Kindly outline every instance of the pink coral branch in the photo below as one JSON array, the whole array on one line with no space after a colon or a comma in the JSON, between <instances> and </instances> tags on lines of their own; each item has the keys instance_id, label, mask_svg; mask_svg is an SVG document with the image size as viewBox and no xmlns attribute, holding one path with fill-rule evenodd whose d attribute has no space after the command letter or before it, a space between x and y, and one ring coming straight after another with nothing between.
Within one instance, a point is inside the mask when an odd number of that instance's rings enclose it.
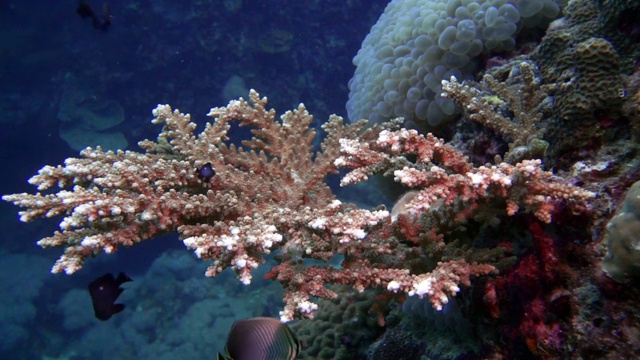
<instances>
[{"instance_id":1,"label":"pink coral branch","mask_svg":"<svg viewBox=\"0 0 640 360\"><path fill-rule=\"evenodd\" d=\"M198 135L190 116L162 104L155 109L153 123L165 126L156 141L142 141L140 145L146 152L120 151L114 152L88 148L82 151L79 158L68 159L59 167L45 166L29 182L45 193L4 195L3 199L22 207L21 220L27 222L40 217L62 216L59 231L37 243L43 247L64 247L64 252L51 271L71 273L78 271L89 256L116 251L120 246L129 246L164 233L178 232L184 244L202 259L212 261L205 275L212 276L231 268L245 285L252 281L251 271L265 262L264 256L278 250L278 258L268 276L285 286L283 321L298 317L312 317L317 307L313 298L333 298L337 295L327 284L347 284L358 291L378 287L391 296L403 294L425 296L439 309L474 277L496 272L491 264L479 264L462 256L434 259L453 243L443 236L446 223L460 223L479 212L483 205L504 206L506 214L513 215L522 207L544 221L550 221L556 203L564 201L575 211L585 211L591 193L564 183L541 168L540 161L474 167L465 156L432 135L404 129L393 131L377 126L363 132L363 124L344 125L342 119L334 115L323 127L328 133L318 153L313 150L314 131L309 128L312 118L303 105L276 118L275 111L266 109L267 100L251 90L248 101L241 99L210 111L212 119ZM393 216L383 207L372 211L338 201L324 181L327 175L336 173L339 166L352 169L342 180L343 185L362 181L374 174L393 175L396 181L416 189ZM227 133L233 121L251 128L254 137L238 146L229 143ZM303 264L309 257L320 262L311 267ZM329 260L340 260L340 267L333 267Z\"/></svg>"},{"instance_id":2,"label":"pink coral branch","mask_svg":"<svg viewBox=\"0 0 640 360\"><path fill-rule=\"evenodd\" d=\"M564 201L577 211L587 210L587 201L596 195L590 192L566 183L549 172L542 170L540 160L526 160L514 165L503 162L499 165L474 167L467 158L453 148L431 134L423 135L414 130L401 129L397 131L381 131L376 142L360 143L355 140L341 142L342 156L336 160L336 164L353 169L343 179L342 186L365 180L373 174L393 171L395 180L409 187L419 188L419 192L405 206L407 210L420 213L436 207L450 207L457 202L469 204L487 202L494 199L501 199L505 200L508 214L513 216L521 206L544 222L550 223L554 205L560 201ZM418 155L414 164L406 160L406 155Z\"/></svg>"}]
</instances>

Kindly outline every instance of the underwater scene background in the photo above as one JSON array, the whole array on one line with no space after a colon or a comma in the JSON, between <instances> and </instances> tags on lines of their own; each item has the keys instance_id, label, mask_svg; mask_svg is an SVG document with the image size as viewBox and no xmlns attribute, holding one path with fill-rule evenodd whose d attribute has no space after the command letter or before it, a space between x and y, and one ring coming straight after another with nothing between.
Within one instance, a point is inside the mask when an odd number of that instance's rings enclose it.
<instances>
[{"instance_id":1,"label":"underwater scene background","mask_svg":"<svg viewBox=\"0 0 640 360\"><path fill-rule=\"evenodd\" d=\"M286 324L302 347L296 359L551 359L640 357L640 0L135 0L134 1L0 1L0 359L210 359L223 352L232 323L255 317L294 319ZM163 115L160 103L190 114L198 133L214 120L205 116L214 106L217 119L228 115L229 126L210 144L187 138L184 143L162 141L181 137L189 123L177 113ZM179 198L165 208L129 210L118 201L178 193L199 199L190 203ZM250 108L229 101L249 97L252 88L276 110L275 131L255 97ZM141 197L130 177L140 170L158 171ZM96 286L108 284L107 304L96 305ZM97 237L115 229L132 229L130 238ZM65 161L86 148L100 146L105 152L84 150L85 162ZM43 168L40 180L27 181L46 165L65 164L57 170ZM106 150L133 152L113 160ZM89 199L84 190L97 190L102 200ZM44 189L61 184L68 192ZM110 309L115 300L125 308ZM41 192L49 198L23 194Z\"/></svg>"}]
</instances>

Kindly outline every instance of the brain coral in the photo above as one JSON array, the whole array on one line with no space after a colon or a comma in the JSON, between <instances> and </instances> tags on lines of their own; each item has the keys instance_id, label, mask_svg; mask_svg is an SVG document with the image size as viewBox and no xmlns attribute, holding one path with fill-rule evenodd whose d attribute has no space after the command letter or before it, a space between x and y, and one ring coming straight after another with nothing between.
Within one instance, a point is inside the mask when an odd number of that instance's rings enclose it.
<instances>
[{"instance_id":1,"label":"brain coral","mask_svg":"<svg viewBox=\"0 0 640 360\"><path fill-rule=\"evenodd\" d=\"M299 355L299 359L328 360L334 360L361 359L367 348L385 329L378 325L376 317L369 314L369 310L374 303L375 291L369 290L359 293L343 286L334 286L332 290L339 292L340 296L336 301L319 299L321 305L315 315L314 320L303 320L291 325L292 330L303 344L302 350Z\"/></svg>"},{"instance_id":2,"label":"brain coral","mask_svg":"<svg viewBox=\"0 0 640 360\"><path fill-rule=\"evenodd\" d=\"M353 61L357 68L353 77L349 83L350 93L347 107L349 118L353 121L366 118L376 123L403 116L408 126L429 129L436 127L453 117L456 110L452 101L441 97L441 80L455 76L460 80L472 78L476 70L478 56L486 53L513 50L515 45L515 35L523 28L545 26L561 13L555 0L392 0L364 41Z\"/></svg>"}]
</instances>

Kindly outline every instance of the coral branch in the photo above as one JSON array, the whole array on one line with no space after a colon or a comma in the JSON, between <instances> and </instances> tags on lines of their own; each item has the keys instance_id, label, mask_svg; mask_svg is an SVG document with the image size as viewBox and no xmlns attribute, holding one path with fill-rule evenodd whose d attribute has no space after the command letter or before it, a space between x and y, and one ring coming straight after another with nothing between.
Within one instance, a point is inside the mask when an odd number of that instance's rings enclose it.
<instances>
[{"instance_id":1,"label":"coral branch","mask_svg":"<svg viewBox=\"0 0 640 360\"><path fill-rule=\"evenodd\" d=\"M273 110L266 111L266 100L252 90L249 103L242 99L232 102L226 107L212 109L208 116L216 118L196 137L190 116L173 110L167 105L160 105L154 111L154 124L165 124L157 142L147 140L139 143L146 153L128 151L104 152L99 148L82 150L80 158L66 159L64 166L46 166L28 181L42 192L56 185L64 190L51 194L15 194L2 198L26 209L20 212L21 220L27 222L39 217L65 216L60 224L61 231L38 242L42 247L67 247L65 253L54 266L53 271L72 273L78 270L88 256L104 251L109 253L124 245L130 245L163 233L179 231L185 238L185 243L202 257L209 258L216 254L221 256L208 272L213 275L222 267L232 265L247 280L246 270L263 261L260 254L269 252L271 245L278 243L289 228L297 226L287 218L303 207L324 208L335 199L323 181L325 176L336 171L334 163L338 151L313 156L311 141L316 134L308 128L312 118L302 104L297 110L285 113L278 122ZM332 131L323 144L324 149L337 149L338 138L350 138L357 134L361 126L343 126L341 118L335 116L324 126ZM227 144L227 132L233 120L241 125L253 127L254 138L243 143L249 151ZM209 183L198 178L197 170L207 163L211 163L217 174ZM248 245L238 253L233 252L240 245ZM63 189L73 185L71 191ZM238 243L240 236L245 243Z\"/></svg>"},{"instance_id":2,"label":"coral branch","mask_svg":"<svg viewBox=\"0 0 640 360\"><path fill-rule=\"evenodd\" d=\"M431 134L419 135L415 130L391 130L394 125L376 126L363 131L364 122L346 126L340 117L333 115L323 127L328 133L318 153L313 152L314 131L309 128L312 118L303 105L276 118L275 110L266 110L267 100L251 90L248 103L243 98L208 113L214 119L197 135L191 117L162 104L155 109L153 123L165 125L157 141L141 141L144 153L129 151L105 152L99 148L82 150L80 158L67 159L60 167L45 166L29 182L45 193L4 195L3 199L22 207L21 220L27 222L40 217L63 216L59 231L37 243L43 247L63 247L64 251L51 272L76 273L89 256L116 251L120 246L129 246L164 233L178 232L184 244L202 259L212 261L205 275L213 276L232 268L244 285L252 281L251 271L265 262L264 256L276 251L276 264L266 276L283 284L285 307L280 316L284 321L299 317L312 318L317 307L312 298L334 298L338 295L327 284L344 284L359 291L376 287L387 293L382 298L404 298L405 294L427 296L438 310L465 285L470 285L470 277L496 272L496 267L485 262L497 252L472 250L444 238L447 225L462 223L488 206L503 207L503 215L514 215L521 207L548 223L559 201L575 211L585 211L591 193L563 183L541 167L539 160L476 168L460 153ZM336 173L339 166L353 169L342 180L343 185L365 180L369 175L383 173L416 190L392 216L384 207L371 211L338 201L324 181L327 175ZM236 147L226 135L232 122L251 128L253 137ZM304 262L309 258L316 259L312 267ZM341 266L331 265L337 259Z\"/></svg>"},{"instance_id":3,"label":"coral branch","mask_svg":"<svg viewBox=\"0 0 640 360\"><path fill-rule=\"evenodd\" d=\"M499 199L506 203L506 212L512 216L522 207L544 222L550 222L555 205L562 201L577 211L584 211L587 207L587 200L594 197L593 193L565 183L550 172L542 171L540 160L526 160L514 165L503 163L496 166L481 166L476 168L459 152L431 134L423 135L414 130L403 129L398 131L381 131L376 142L360 142L353 140L341 142L343 156L336 160L336 164L353 169L343 179L341 184L345 185L365 180L372 174L393 172L395 180L409 187L418 187L420 192L404 205L405 211L421 213L430 210L446 213L452 210L480 203L486 203ZM417 156L415 163L409 163L406 159L407 154Z\"/></svg>"},{"instance_id":4,"label":"coral branch","mask_svg":"<svg viewBox=\"0 0 640 360\"><path fill-rule=\"evenodd\" d=\"M509 73L509 79L504 82L500 82L488 73L483 77L481 85L490 92L485 92L473 86L459 83L455 77L442 81L443 97L450 98L462 106L470 119L494 130L501 135L510 139L509 150L504 156L505 161L512 163L526 159L538 158L543 157L549 144L541 138L544 131L540 126L543 106L553 87L548 85L541 85L534 75L535 65L529 62L522 61L513 67Z\"/></svg>"},{"instance_id":5,"label":"coral branch","mask_svg":"<svg viewBox=\"0 0 640 360\"><path fill-rule=\"evenodd\" d=\"M58 233L37 242L41 247L61 247L66 250L53 267L52 272L75 273L89 256L116 251L121 246L128 246L164 233L178 232L184 244L200 258L213 261L205 275L213 276L228 268L234 269L242 283L249 284L252 278L251 271L264 262L263 256L283 247L283 267L307 257L327 261L337 254L356 257L366 251L383 254L390 252L383 240L364 242L369 230L390 217L386 210L370 211L343 204L336 199L324 181L326 175L338 172L335 161L339 154L339 141L358 137L365 123L344 126L342 118L334 115L322 126L329 133L321 144L322 151L314 154L312 143L316 133L309 128L313 118L302 105L276 119L275 111L266 109L267 100L251 90L249 103L243 99L232 101L225 107L212 109L208 115L214 118L199 135L194 133L196 126L187 115L162 104L155 109L153 123L165 125L156 142L147 140L139 142L145 153L127 151L105 152L98 148L86 148L79 158L66 159L64 166L46 166L28 181L42 191L58 186L59 192L5 195L3 199L24 208L20 213L22 221L28 222L40 217L63 216ZM311 317L313 308L308 300L310 296L332 297L332 292L323 286L329 283L349 284L358 288L380 283L372 277L367 279L353 275L348 278L331 277L315 280L315 289L307 288L303 297L294 285L287 288L287 312L284 319L300 316ZM239 147L229 143L227 133L233 121L250 128L254 136ZM323 268L290 267L302 274L312 274Z\"/></svg>"}]
</instances>

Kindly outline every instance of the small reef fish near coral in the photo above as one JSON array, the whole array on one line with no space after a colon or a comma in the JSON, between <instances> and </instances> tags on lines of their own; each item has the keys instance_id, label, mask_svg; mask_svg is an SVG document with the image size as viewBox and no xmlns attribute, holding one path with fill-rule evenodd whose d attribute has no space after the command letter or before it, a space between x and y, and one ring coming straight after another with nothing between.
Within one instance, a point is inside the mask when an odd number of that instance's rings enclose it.
<instances>
[{"instance_id":1,"label":"small reef fish near coral","mask_svg":"<svg viewBox=\"0 0 640 360\"><path fill-rule=\"evenodd\" d=\"M96 318L100 320L105 321L109 319L114 315L124 310L125 305L117 303L115 303L124 290L121 286L124 283L133 281L127 275L121 272L116 278L110 273L105 274L96 279L89 284L88 289L90 294L95 315Z\"/></svg>"},{"instance_id":2,"label":"small reef fish near coral","mask_svg":"<svg viewBox=\"0 0 640 360\"><path fill-rule=\"evenodd\" d=\"M225 354L218 354L217 360L295 360L301 348L301 343L295 336L289 327L274 318L258 317L249 319L236 321L232 326L228 335L225 348Z\"/></svg>"}]
</instances>

